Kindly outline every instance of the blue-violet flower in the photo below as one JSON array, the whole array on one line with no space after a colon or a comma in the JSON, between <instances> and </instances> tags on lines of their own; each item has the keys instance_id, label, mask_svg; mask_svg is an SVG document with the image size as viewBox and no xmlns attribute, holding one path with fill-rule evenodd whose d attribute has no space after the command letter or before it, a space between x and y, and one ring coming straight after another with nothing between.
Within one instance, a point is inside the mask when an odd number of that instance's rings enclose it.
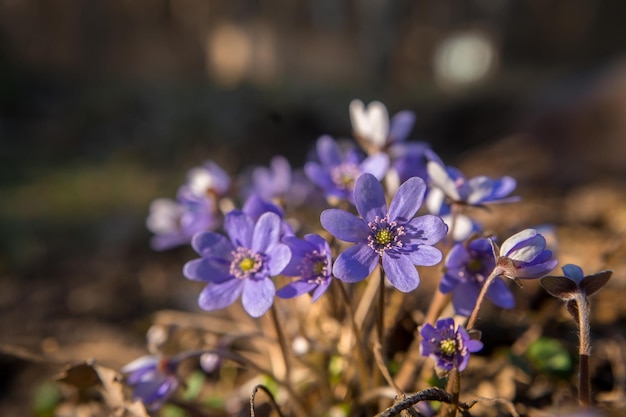
<instances>
[{"instance_id":1,"label":"blue-violet flower","mask_svg":"<svg viewBox=\"0 0 626 417\"><path fill-rule=\"evenodd\" d=\"M470 354L481 350L483 346L482 342L476 340L472 340L465 329L459 325L455 331L455 321L451 318L444 318L438 320L436 324L436 328L427 323L421 328L420 333L422 337L421 346L421 352L422 356L427 356L436 361L436 368L441 371L450 371L455 368L462 372L466 367L468 363Z\"/></svg>"},{"instance_id":2,"label":"blue-violet flower","mask_svg":"<svg viewBox=\"0 0 626 417\"><path fill-rule=\"evenodd\" d=\"M132 396L133 400L140 400L150 411L154 411L161 407L166 400L176 391L179 383L176 372L179 362L178 358L169 358L153 355L148 355L139 358L124 366L120 371L126 375L125 382L133 389Z\"/></svg>"},{"instance_id":3,"label":"blue-violet flower","mask_svg":"<svg viewBox=\"0 0 626 417\"><path fill-rule=\"evenodd\" d=\"M276 213L268 212L261 215L256 223L251 217L239 210L233 210L226 215L224 227L229 237L211 232L197 234L192 240L192 246L201 257L186 263L183 270L184 275L189 279L209 282L199 296L199 306L206 310L215 310L230 306L241 294L243 308L251 317L260 317L271 307L275 293L275 287L271 277L279 275L289 262L291 255L289 247L279 242L281 230L281 219Z\"/></svg>"},{"instance_id":4,"label":"blue-violet flower","mask_svg":"<svg viewBox=\"0 0 626 417\"><path fill-rule=\"evenodd\" d=\"M469 316L474 308L480 291L488 277L495 267L495 261L491 244L488 238L478 238L465 243L458 243L453 246L446 258L445 265L445 273L440 284L440 291L445 294L453 291L452 300L456 314ZM493 303L499 307L507 309L514 308L515 300L509 287L501 279L496 278L489 287L486 295Z\"/></svg>"},{"instance_id":5,"label":"blue-violet flower","mask_svg":"<svg viewBox=\"0 0 626 417\"><path fill-rule=\"evenodd\" d=\"M383 178L389 166L389 157L385 154L379 153L363 159L361 153L352 147L344 156L337 143L329 136L323 136L318 139L316 146L319 163L310 161L305 164L304 169L306 174L312 182L324 190L326 197L330 199L335 199L353 201L354 185L358 177L365 173L373 174L379 180Z\"/></svg>"},{"instance_id":6,"label":"blue-violet flower","mask_svg":"<svg viewBox=\"0 0 626 417\"><path fill-rule=\"evenodd\" d=\"M442 258L441 252L433 246L446 235L447 227L438 216L428 215L413 218L422 203L426 187L422 179L414 177L402 184L393 198L388 209L383 188L377 178L370 174L363 174L356 182L354 197L360 218L346 211L338 209L327 209L321 215L321 223L323 227L340 240L357 243L341 253L337 258L333 267L333 275L342 280L351 283L363 280L372 272L380 260L391 284L400 291L407 292L414 290L420 283L419 275L414 265L432 266L440 262Z\"/></svg>"},{"instance_id":7,"label":"blue-violet flower","mask_svg":"<svg viewBox=\"0 0 626 417\"><path fill-rule=\"evenodd\" d=\"M294 236L284 238L283 241L291 250L292 256L290 262L285 268L282 274L286 276L294 276L301 277L297 280L277 290L277 295L282 298L291 298L308 292L313 291L312 300L314 302L327 291L331 283L332 257L330 247L327 241L317 234L309 234L304 236L304 240L298 238Z\"/></svg>"}]
</instances>

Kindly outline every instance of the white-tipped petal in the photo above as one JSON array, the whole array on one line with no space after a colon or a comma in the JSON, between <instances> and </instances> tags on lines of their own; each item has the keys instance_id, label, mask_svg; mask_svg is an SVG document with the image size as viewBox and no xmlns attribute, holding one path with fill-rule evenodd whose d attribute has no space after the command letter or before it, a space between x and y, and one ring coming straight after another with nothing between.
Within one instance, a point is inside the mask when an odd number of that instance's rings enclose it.
<instances>
[{"instance_id":1,"label":"white-tipped petal","mask_svg":"<svg viewBox=\"0 0 626 417\"><path fill-rule=\"evenodd\" d=\"M429 161L427 164L427 170L432 186L440 189L447 196L453 200L457 201L461 199L453 179L448 174L444 166L434 161Z\"/></svg>"}]
</instances>

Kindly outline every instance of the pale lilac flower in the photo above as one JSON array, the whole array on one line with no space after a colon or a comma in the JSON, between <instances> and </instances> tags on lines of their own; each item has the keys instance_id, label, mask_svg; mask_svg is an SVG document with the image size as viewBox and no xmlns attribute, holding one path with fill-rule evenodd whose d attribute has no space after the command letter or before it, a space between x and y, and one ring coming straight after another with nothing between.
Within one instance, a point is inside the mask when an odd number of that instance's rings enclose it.
<instances>
[{"instance_id":1,"label":"pale lilac flower","mask_svg":"<svg viewBox=\"0 0 626 417\"><path fill-rule=\"evenodd\" d=\"M148 410L153 411L159 409L176 390L179 384L178 378L176 372L180 358L167 358L162 356L148 355L139 358L124 366L120 371L126 376L125 383L133 389L132 396L133 400L139 400L145 405Z\"/></svg>"},{"instance_id":2,"label":"pale lilac flower","mask_svg":"<svg viewBox=\"0 0 626 417\"><path fill-rule=\"evenodd\" d=\"M271 161L269 168L265 167L256 167L252 172L253 192L258 194L265 200L270 201L277 198L282 198L286 196L292 184L292 169L287 159L281 156L274 156Z\"/></svg>"},{"instance_id":3,"label":"pale lilac flower","mask_svg":"<svg viewBox=\"0 0 626 417\"><path fill-rule=\"evenodd\" d=\"M291 250L292 256L290 261L281 275L299 277L299 279L283 287L277 291L277 295L282 298L292 298L312 291L312 301L314 302L327 291L331 283L332 277L332 257L330 247L327 241L317 234L309 234L304 236L304 240L298 238L294 236L284 238L283 241Z\"/></svg>"},{"instance_id":4,"label":"pale lilac flower","mask_svg":"<svg viewBox=\"0 0 626 417\"><path fill-rule=\"evenodd\" d=\"M546 239L534 229L526 229L512 236L505 240L499 250L499 256L496 262L496 268L499 268L503 276L516 280L520 278L526 279L539 278L545 275L554 269L558 262L552 255L551 251L546 249Z\"/></svg>"},{"instance_id":5,"label":"pale lilac flower","mask_svg":"<svg viewBox=\"0 0 626 417\"><path fill-rule=\"evenodd\" d=\"M364 149L369 154L375 154L381 152L386 152L389 147L396 143L403 142L408 136L415 122L415 114L410 111L403 111L395 114L390 123L388 112L384 104L378 101L372 101L366 108L362 100L352 100L349 107L351 121L354 133L356 138Z\"/></svg>"},{"instance_id":6,"label":"pale lilac flower","mask_svg":"<svg viewBox=\"0 0 626 417\"><path fill-rule=\"evenodd\" d=\"M452 301L456 313L468 317L474 309L480 291L488 277L495 267L495 261L491 244L488 238L478 238L465 243L458 243L453 246L446 258L445 265L445 273L440 284L440 291L445 294L452 292ZM515 300L511 291L504 281L496 278L489 287L486 295L493 303L499 307L507 309L514 308Z\"/></svg>"},{"instance_id":7,"label":"pale lilac flower","mask_svg":"<svg viewBox=\"0 0 626 417\"><path fill-rule=\"evenodd\" d=\"M481 350L483 346L482 342L476 340L472 340L465 329L460 325L455 329L455 324L453 318L446 318L437 320L436 328L427 323L421 328L420 333L422 337L421 346L421 355L429 357L436 361L436 367L442 371L450 371L456 367L461 372L466 368L469 360L470 354Z\"/></svg>"},{"instance_id":8,"label":"pale lilac flower","mask_svg":"<svg viewBox=\"0 0 626 417\"><path fill-rule=\"evenodd\" d=\"M420 279L415 265L431 266L440 262L442 258L441 252L433 246L445 236L447 228L438 216L428 215L413 218L421 205L426 187L422 179L415 177L408 180L400 186L387 209L383 187L372 174L363 174L356 182L354 197L361 219L346 211L338 209L325 210L321 216L321 223L323 227L340 240L357 243L338 256L333 267L333 275L346 282L357 282L366 278L380 262L391 284L400 291L407 292L414 290L419 285Z\"/></svg>"},{"instance_id":9,"label":"pale lilac flower","mask_svg":"<svg viewBox=\"0 0 626 417\"><path fill-rule=\"evenodd\" d=\"M217 233L209 232L197 234L192 240L192 246L201 257L186 263L183 270L184 276L190 279L209 282L199 296L199 307L209 311L223 308L232 304L241 296L244 310L252 317L260 317L271 307L275 293L275 287L271 277L278 276L289 262L291 255L289 247L279 242L281 230L281 219L277 214L270 212L262 214L256 224L250 216L239 210L234 210L226 215L224 227L229 238Z\"/></svg>"},{"instance_id":10,"label":"pale lilac flower","mask_svg":"<svg viewBox=\"0 0 626 417\"><path fill-rule=\"evenodd\" d=\"M307 175L311 181L324 190L326 197L342 200L354 201L353 191L356 180L364 173L370 173L380 180L384 177L389 165L388 155L380 153L363 159L360 153L354 148L349 149L347 153L343 154L334 140L329 136L323 136L318 139L316 147L318 157L320 162L307 162L304 168Z\"/></svg>"},{"instance_id":11,"label":"pale lilac flower","mask_svg":"<svg viewBox=\"0 0 626 417\"><path fill-rule=\"evenodd\" d=\"M484 176L477 176L468 180L460 171L453 167L445 167L442 163L432 160L427 163L427 169L431 186L433 189L429 196L436 195L441 192L450 202L468 205L479 205L517 201L519 197L506 197L516 188L516 182L513 178L506 176L498 179L494 179Z\"/></svg>"},{"instance_id":12,"label":"pale lilac flower","mask_svg":"<svg viewBox=\"0 0 626 417\"><path fill-rule=\"evenodd\" d=\"M218 226L220 220L216 213L215 202L211 199L195 196L183 188L179 191L177 200L161 198L153 201L150 206L149 213L146 223L147 228L155 235L151 238L151 245L154 250L164 250L189 243L195 233L212 230Z\"/></svg>"},{"instance_id":13,"label":"pale lilac flower","mask_svg":"<svg viewBox=\"0 0 626 417\"><path fill-rule=\"evenodd\" d=\"M218 165L211 161L207 161L203 166L193 168L188 172L186 186L190 193L198 197L208 196L214 198L221 197L227 194L230 188L231 180L228 174Z\"/></svg>"}]
</instances>

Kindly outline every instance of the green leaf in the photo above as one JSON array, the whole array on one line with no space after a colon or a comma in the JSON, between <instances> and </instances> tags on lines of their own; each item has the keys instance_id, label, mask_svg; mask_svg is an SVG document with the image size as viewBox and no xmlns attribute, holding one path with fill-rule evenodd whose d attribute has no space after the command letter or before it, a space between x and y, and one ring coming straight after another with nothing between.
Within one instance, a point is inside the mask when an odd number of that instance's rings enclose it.
<instances>
[{"instance_id":1,"label":"green leaf","mask_svg":"<svg viewBox=\"0 0 626 417\"><path fill-rule=\"evenodd\" d=\"M188 401L196 399L199 395L203 387L205 381L205 377L204 373L200 371L196 371L190 375L186 382L187 388L183 396L184 400Z\"/></svg>"},{"instance_id":2,"label":"green leaf","mask_svg":"<svg viewBox=\"0 0 626 417\"><path fill-rule=\"evenodd\" d=\"M571 373L573 369L572 360L569 353L558 340L549 338L541 337L532 343L529 347L526 353L527 358L531 361L537 370L559 376L565 376Z\"/></svg>"},{"instance_id":3,"label":"green leaf","mask_svg":"<svg viewBox=\"0 0 626 417\"><path fill-rule=\"evenodd\" d=\"M52 382L46 382L37 388L34 393L34 414L38 417L52 417L56 406L61 399L61 394L57 385Z\"/></svg>"}]
</instances>

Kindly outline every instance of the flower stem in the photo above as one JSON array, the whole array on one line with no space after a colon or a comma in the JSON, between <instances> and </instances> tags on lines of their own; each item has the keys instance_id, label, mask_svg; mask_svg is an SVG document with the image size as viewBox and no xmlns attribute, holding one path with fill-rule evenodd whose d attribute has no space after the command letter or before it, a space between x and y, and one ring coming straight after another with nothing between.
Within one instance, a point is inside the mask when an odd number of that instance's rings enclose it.
<instances>
[{"instance_id":1,"label":"flower stem","mask_svg":"<svg viewBox=\"0 0 626 417\"><path fill-rule=\"evenodd\" d=\"M384 352L384 323L385 301L385 274L382 265L379 266L380 272L379 299L378 318L377 327L379 343L383 352Z\"/></svg>"},{"instance_id":2,"label":"flower stem","mask_svg":"<svg viewBox=\"0 0 626 417\"><path fill-rule=\"evenodd\" d=\"M469 330L473 328L475 324L480 308L488 289L497 276L498 276L503 272L500 267L496 266L489 276L488 276L483 285L476 301L476 304L470 316L465 329Z\"/></svg>"},{"instance_id":3,"label":"flower stem","mask_svg":"<svg viewBox=\"0 0 626 417\"><path fill-rule=\"evenodd\" d=\"M284 361L285 371L285 380L289 385L291 382L291 371L289 355L289 350L287 346L286 340L278 319L276 308L273 303L270 309L270 314L277 336L282 353Z\"/></svg>"},{"instance_id":4,"label":"flower stem","mask_svg":"<svg viewBox=\"0 0 626 417\"><path fill-rule=\"evenodd\" d=\"M448 417L455 417L457 413L461 383L461 378L460 373L456 365L450 372L448 381L447 386L447 390L451 395L451 399L449 408L447 413Z\"/></svg>"},{"instance_id":5,"label":"flower stem","mask_svg":"<svg viewBox=\"0 0 626 417\"><path fill-rule=\"evenodd\" d=\"M357 352L357 360L359 363L360 368L358 371L361 388L362 392L365 392L369 387L368 379L366 374L368 367L365 360L366 356L362 334L356 322L354 310L352 306L350 298L345 288L341 282L335 279L335 287L339 287L341 295L344 301L356 342L358 346Z\"/></svg>"},{"instance_id":6,"label":"flower stem","mask_svg":"<svg viewBox=\"0 0 626 417\"><path fill-rule=\"evenodd\" d=\"M578 311L579 331L579 390L578 395L579 399L579 403L583 406L587 407L591 405L590 382L589 365L590 345L589 305L584 294L578 292L575 299Z\"/></svg>"}]
</instances>

